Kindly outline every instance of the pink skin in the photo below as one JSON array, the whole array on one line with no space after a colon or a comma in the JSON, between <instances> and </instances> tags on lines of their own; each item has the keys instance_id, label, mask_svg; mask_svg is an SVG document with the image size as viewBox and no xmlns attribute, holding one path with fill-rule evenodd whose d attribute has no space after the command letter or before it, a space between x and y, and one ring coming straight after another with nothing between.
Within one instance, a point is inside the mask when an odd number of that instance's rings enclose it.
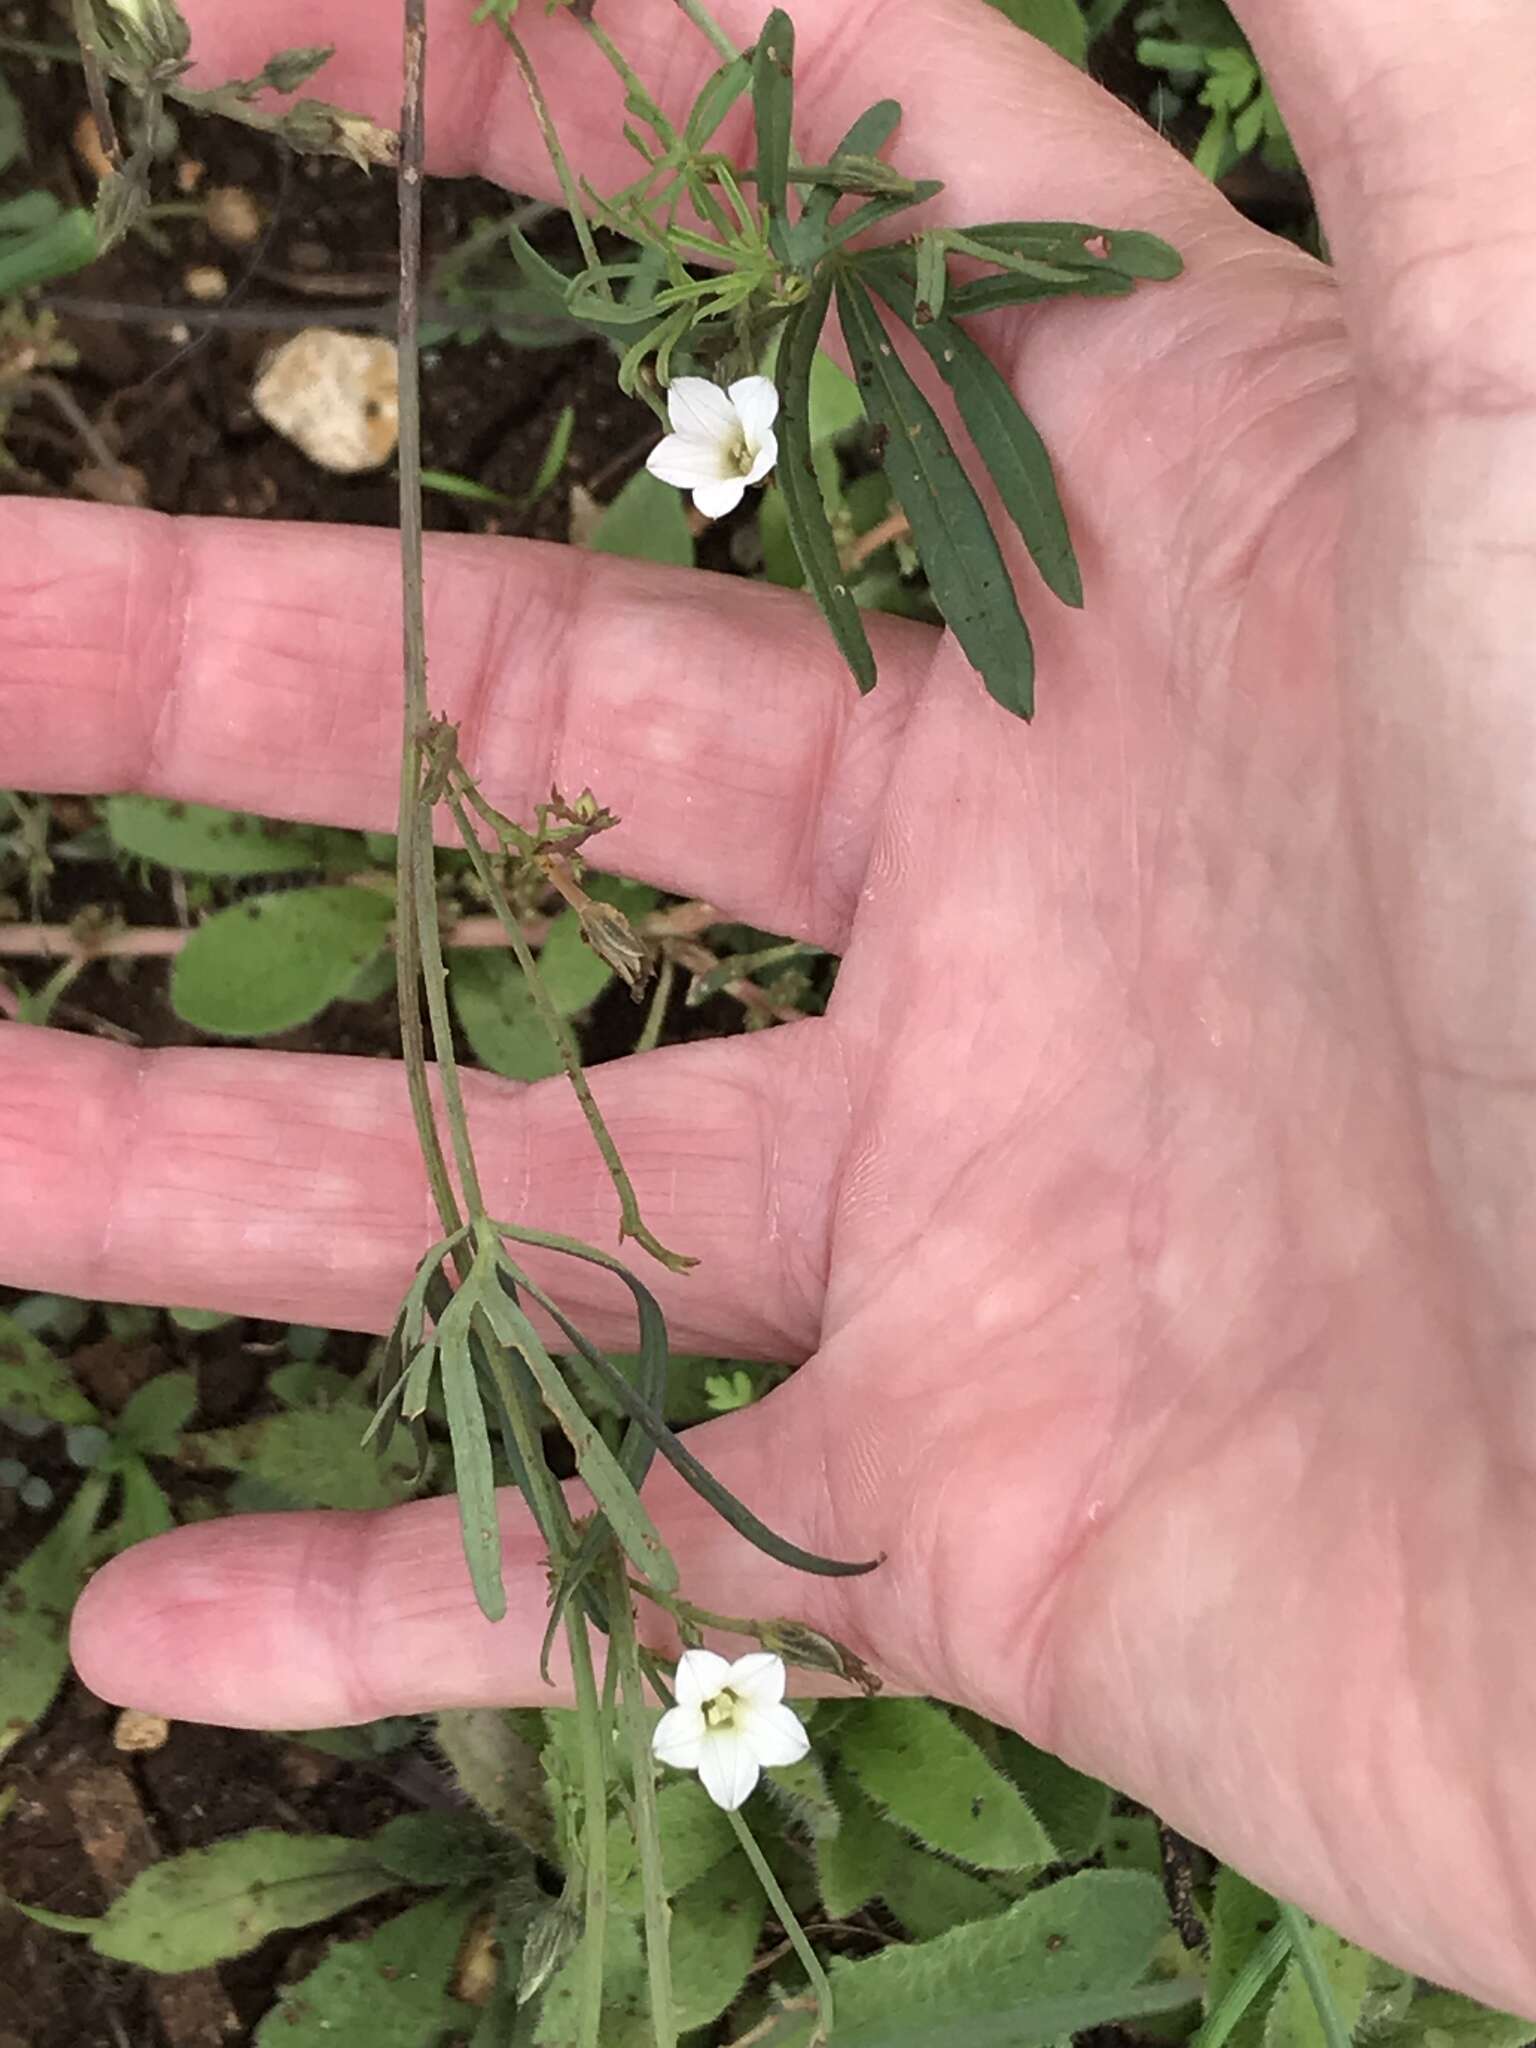
<instances>
[{"instance_id":1,"label":"pink skin","mask_svg":"<svg viewBox=\"0 0 1536 2048\"><path fill-rule=\"evenodd\" d=\"M727 1482L803 1541L887 1561L859 1582L800 1581L766 1565L663 1479L653 1497L696 1597L714 1608L794 1611L843 1635L898 1685L972 1704L1132 1791L1260 1881L1427 1975L1536 2014L1535 1322L1536 744L1536 43L1527 0L1469 0L1449 45L1427 0L1248 0L1241 6L1317 182L1338 274L1247 228L1126 111L972 0L801 0L802 116L814 151L878 93L906 101L901 161L949 177L946 216L1091 218L1160 230L1186 251L1188 276L1119 304L1066 304L988 328L1058 456L1084 563L1088 609L1068 616L1020 569L1041 646L1042 714L1028 731L992 706L949 642L880 625L881 689L857 703L808 608L784 593L498 542L433 548L434 691L501 805L588 782L624 816L611 861L846 953L834 1014L790 1031L613 1066L596 1082L657 1230L705 1262L662 1290L687 1344L808 1359L789 1388L694 1439ZM388 535L212 525L14 499L0 509L0 758L17 786L145 790L378 827L390 820L398 672ZM0 1146L3 1277L22 1285L381 1328L428 1232L401 1084L381 1065L220 1050L146 1055L8 1026ZM506 1507L512 1619L493 1629L473 1613L449 1502L372 1518L304 1515L181 1530L106 1567L78 1609L76 1661L101 1694L176 1715L282 1727L471 1701L534 1700L544 1584L525 1516ZM497 1201L547 1226L612 1237L613 1200L562 1088L481 1083L472 1095ZM548 186L514 80L457 0L436 8L430 112L444 167ZM530 9L526 27L575 156L599 183L619 177L612 90L579 33ZM234 72L316 31L299 0L234 10L203 1L194 22L209 67ZM389 116L398 60L372 3L333 6L334 96ZM668 102L681 103L710 60L667 0L627 0L622 39ZM722 0L727 25L749 39L759 10Z\"/></svg>"}]
</instances>

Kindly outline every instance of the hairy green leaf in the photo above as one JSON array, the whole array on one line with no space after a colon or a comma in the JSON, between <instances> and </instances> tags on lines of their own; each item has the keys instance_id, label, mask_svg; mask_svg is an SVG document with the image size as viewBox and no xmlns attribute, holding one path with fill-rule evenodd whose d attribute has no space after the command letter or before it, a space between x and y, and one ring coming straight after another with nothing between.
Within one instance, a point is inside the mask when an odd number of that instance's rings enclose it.
<instances>
[{"instance_id":1,"label":"hairy green leaf","mask_svg":"<svg viewBox=\"0 0 1536 2048\"><path fill-rule=\"evenodd\" d=\"M818 1837L815 1843L818 1883L824 1908L831 1919L847 1919L883 1892L890 1871L909 1841L867 1801L847 1773L839 1770L832 1775L831 1788L841 1819L836 1833Z\"/></svg>"},{"instance_id":2,"label":"hairy green leaf","mask_svg":"<svg viewBox=\"0 0 1536 2048\"><path fill-rule=\"evenodd\" d=\"M1329 2039L1301 1964L1294 1956L1289 1962L1268 2005L1263 2028L1263 2048L1329 2048ZM1369 1987L1373 1958L1324 1926L1312 1926L1311 1937L1314 1954L1346 2033L1354 2031Z\"/></svg>"},{"instance_id":3,"label":"hairy green leaf","mask_svg":"<svg viewBox=\"0 0 1536 2048\"><path fill-rule=\"evenodd\" d=\"M1019 1870L1042 1866L1054 1859L1055 1847L1018 1789L991 1765L976 1744L939 1705L919 1700L861 1702L843 1721L838 1731L839 1756L864 1793L889 1817L932 1848L984 1869Z\"/></svg>"},{"instance_id":4,"label":"hairy green leaf","mask_svg":"<svg viewBox=\"0 0 1536 2048\"><path fill-rule=\"evenodd\" d=\"M673 1994L679 2025L684 2030L705 2026L726 2010L740 1993L752 1963L764 1915L763 1892L744 1856L736 1851L673 1900L671 1944Z\"/></svg>"},{"instance_id":5,"label":"hairy green leaf","mask_svg":"<svg viewBox=\"0 0 1536 2048\"><path fill-rule=\"evenodd\" d=\"M448 1886L485 1879L494 1875L509 1853L510 1845L473 1809L401 1814L388 1821L368 1840L369 1851L386 1870L414 1886Z\"/></svg>"},{"instance_id":6,"label":"hairy green leaf","mask_svg":"<svg viewBox=\"0 0 1536 2048\"><path fill-rule=\"evenodd\" d=\"M111 1481L105 1474L92 1474L84 1480L62 1515L21 1564L0 1585L0 1756L4 1756L50 1706L66 1669L69 1615L84 1583L94 1530Z\"/></svg>"},{"instance_id":7,"label":"hairy green leaf","mask_svg":"<svg viewBox=\"0 0 1536 2048\"><path fill-rule=\"evenodd\" d=\"M1009 574L982 504L933 409L900 360L861 281L846 272L837 281L840 318L868 413L886 429L885 469L908 517L936 602L965 653L997 702L1026 719L1033 711L1033 652Z\"/></svg>"},{"instance_id":8,"label":"hairy green leaf","mask_svg":"<svg viewBox=\"0 0 1536 2048\"><path fill-rule=\"evenodd\" d=\"M1486 2007L1451 1991L1431 1990L1413 2000L1403 2018L1372 2036L1372 2048L1522 2048L1533 2037L1531 2020Z\"/></svg>"},{"instance_id":9,"label":"hairy green leaf","mask_svg":"<svg viewBox=\"0 0 1536 2048\"><path fill-rule=\"evenodd\" d=\"M308 1022L344 991L362 967L383 948L394 913L393 899L377 890L346 886L322 886L249 899L215 913L193 932L177 958L171 980L171 1004L185 1021L213 1035L260 1038Z\"/></svg>"},{"instance_id":10,"label":"hairy green leaf","mask_svg":"<svg viewBox=\"0 0 1536 2048\"><path fill-rule=\"evenodd\" d=\"M323 1921L399 1882L372 1857L367 1844L339 1836L290 1834L260 1829L157 1863L136 1878L95 1925L91 1944L98 1954L163 1973L191 1970L250 1951L274 1931Z\"/></svg>"},{"instance_id":11,"label":"hairy green leaf","mask_svg":"<svg viewBox=\"0 0 1536 2048\"><path fill-rule=\"evenodd\" d=\"M453 1969L471 1917L479 1910L480 1900L451 1892L411 1908L360 1939L334 1944L313 1971L286 1987L254 2033L255 2048L334 2048L337 2042L366 2041L369 2048L417 2048L472 2024L474 2011L452 1994Z\"/></svg>"},{"instance_id":12,"label":"hairy green leaf","mask_svg":"<svg viewBox=\"0 0 1536 2048\"><path fill-rule=\"evenodd\" d=\"M182 1439L177 1460L192 1469L236 1470L273 1486L295 1504L339 1509L371 1509L399 1503L412 1493L416 1471L414 1456L403 1450L378 1455L364 1443L368 1417L361 1405L350 1401L333 1406L292 1409L225 1429L202 1432Z\"/></svg>"},{"instance_id":13,"label":"hairy green leaf","mask_svg":"<svg viewBox=\"0 0 1536 2048\"><path fill-rule=\"evenodd\" d=\"M824 276L813 285L808 297L791 310L784 326L777 362L777 383L780 397L778 482L791 539L809 585L861 692L870 690L878 679L874 655L840 562L813 459L812 422L812 379L820 335L830 303L830 282Z\"/></svg>"},{"instance_id":14,"label":"hairy green leaf","mask_svg":"<svg viewBox=\"0 0 1536 2048\"><path fill-rule=\"evenodd\" d=\"M353 861L360 861L361 849L355 834L273 823L255 815L129 794L109 797L104 806L108 831L120 852L191 874L237 876L320 868L351 849Z\"/></svg>"},{"instance_id":15,"label":"hairy green leaf","mask_svg":"<svg viewBox=\"0 0 1536 2048\"><path fill-rule=\"evenodd\" d=\"M480 1810L501 1827L544 1854L552 1845L552 1828L544 1780L538 1761L544 1733L538 1714L491 1709L443 1711L435 1717L434 1738L461 1786Z\"/></svg>"},{"instance_id":16,"label":"hairy green leaf","mask_svg":"<svg viewBox=\"0 0 1536 2048\"><path fill-rule=\"evenodd\" d=\"M1035 1747L1009 1731L1001 1731L999 1761L1005 1772L1019 1788L1051 1838L1059 1858L1086 1859L1098 1849L1110 1813L1112 1790L1100 1781L1080 1773L1049 1752Z\"/></svg>"},{"instance_id":17,"label":"hairy green leaf","mask_svg":"<svg viewBox=\"0 0 1536 2048\"><path fill-rule=\"evenodd\" d=\"M65 1426L88 1425L99 1421L98 1410L78 1386L67 1368L40 1341L11 1316L0 1311L0 1414L9 1411Z\"/></svg>"}]
</instances>

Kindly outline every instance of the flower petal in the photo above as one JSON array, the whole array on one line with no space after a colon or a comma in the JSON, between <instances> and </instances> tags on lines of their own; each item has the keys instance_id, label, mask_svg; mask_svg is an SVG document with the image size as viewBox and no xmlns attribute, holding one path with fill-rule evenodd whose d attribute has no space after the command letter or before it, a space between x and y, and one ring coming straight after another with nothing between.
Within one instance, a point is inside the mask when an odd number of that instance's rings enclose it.
<instances>
[{"instance_id":1,"label":"flower petal","mask_svg":"<svg viewBox=\"0 0 1536 2048\"><path fill-rule=\"evenodd\" d=\"M678 1706L698 1710L705 1701L714 1697L727 1681L731 1667L726 1658L706 1649L692 1648L683 1651L678 1660L673 1682L673 1688Z\"/></svg>"},{"instance_id":2,"label":"flower petal","mask_svg":"<svg viewBox=\"0 0 1536 2048\"><path fill-rule=\"evenodd\" d=\"M694 1770L700 1767L706 1731L702 1710L697 1704L675 1706L662 1715L653 1732L652 1753L661 1761L680 1769Z\"/></svg>"},{"instance_id":3,"label":"flower petal","mask_svg":"<svg viewBox=\"0 0 1536 2048\"><path fill-rule=\"evenodd\" d=\"M756 1786L760 1774L758 1760L750 1743L734 1728L710 1730L705 1738L698 1768L700 1780L712 1799L725 1810L733 1811L740 1807Z\"/></svg>"},{"instance_id":4,"label":"flower petal","mask_svg":"<svg viewBox=\"0 0 1536 2048\"><path fill-rule=\"evenodd\" d=\"M732 1691L755 1706L769 1707L782 1702L786 1688L787 1675L785 1663L777 1654L761 1651L744 1655L731 1663L726 1681Z\"/></svg>"},{"instance_id":5,"label":"flower petal","mask_svg":"<svg viewBox=\"0 0 1536 2048\"><path fill-rule=\"evenodd\" d=\"M698 483L693 488L694 505L706 518L715 519L724 517L736 509L745 495L746 481L741 477L734 474L724 479Z\"/></svg>"},{"instance_id":6,"label":"flower petal","mask_svg":"<svg viewBox=\"0 0 1536 2048\"><path fill-rule=\"evenodd\" d=\"M752 484L761 482L776 465L778 458L777 438L770 432L766 434L753 457L750 468L743 479L743 483Z\"/></svg>"},{"instance_id":7,"label":"flower petal","mask_svg":"<svg viewBox=\"0 0 1536 2048\"><path fill-rule=\"evenodd\" d=\"M787 1705L758 1706L754 1703L746 1708L742 1716L742 1733L760 1765L769 1767L789 1765L800 1761L808 1752L810 1745L807 1733L796 1715Z\"/></svg>"},{"instance_id":8,"label":"flower petal","mask_svg":"<svg viewBox=\"0 0 1536 2048\"><path fill-rule=\"evenodd\" d=\"M647 457L646 468L662 481L682 489L693 489L701 485L728 480L738 482L739 476L723 445L673 433L663 438Z\"/></svg>"},{"instance_id":9,"label":"flower petal","mask_svg":"<svg viewBox=\"0 0 1536 2048\"><path fill-rule=\"evenodd\" d=\"M739 433L741 424L731 398L717 385L705 378L686 376L674 379L668 388L668 413L671 426L676 433L722 445L729 443Z\"/></svg>"},{"instance_id":10,"label":"flower petal","mask_svg":"<svg viewBox=\"0 0 1536 2048\"><path fill-rule=\"evenodd\" d=\"M755 451L771 434L779 411L779 394L773 381L759 374L738 380L730 385L727 394L745 433L749 449Z\"/></svg>"}]
</instances>

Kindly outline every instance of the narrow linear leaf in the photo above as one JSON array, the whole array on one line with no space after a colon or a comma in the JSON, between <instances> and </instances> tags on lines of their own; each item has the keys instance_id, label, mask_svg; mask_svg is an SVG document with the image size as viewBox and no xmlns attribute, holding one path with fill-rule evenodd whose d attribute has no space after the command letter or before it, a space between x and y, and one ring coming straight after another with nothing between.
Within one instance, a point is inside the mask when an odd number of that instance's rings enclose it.
<instances>
[{"instance_id":1,"label":"narrow linear leaf","mask_svg":"<svg viewBox=\"0 0 1536 2048\"><path fill-rule=\"evenodd\" d=\"M685 125L684 138L691 152L701 150L716 132L728 113L753 81L753 62L749 56L739 55L722 64L706 82L696 100Z\"/></svg>"},{"instance_id":2,"label":"narrow linear leaf","mask_svg":"<svg viewBox=\"0 0 1536 2048\"><path fill-rule=\"evenodd\" d=\"M916 276L916 294L914 319L925 323L937 320L943 312L948 282L945 240L940 233L931 231L917 236L915 248Z\"/></svg>"},{"instance_id":3,"label":"narrow linear leaf","mask_svg":"<svg viewBox=\"0 0 1536 2048\"><path fill-rule=\"evenodd\" d=\"M792 260L803 269L809 269L826 250L829 225L839 194L832 187L814 187L803 202L801 217L789 233ZM858 118L832 154L833 163L849 156L873 157L888 143L899 124L902 112L900 103L890 98L875 103Z\"/></svg>"},{"instance_id":4,"label":"narrow linear leaf","mask_svg":"<svg viewBox=\"0 0 1536 2048\"><path fill-rule=\"evenodd\" d=\"M441 1382L454 1462L454 1474L464 1551L477 1601L488 1620L502 1620L506 1609L491 1446L469 1346L471 1298L466 1284L455 1295L437 1330Z\"/></svg>"},{"instance_id":5,"label":"narrow linear leaf","mask_svg":"<svg viewBox=\"0 0 1536 2048\"><path fill-rule=\"evenodd\" d=\"M865 233L882 221L898 213L926 203L944 190L943 181L921 180L915 182L909 191L892 196L871 198L827 231L825 246L828 250L835 249Z\"/></svg>"},{"instance_id":6,"label":"narrow linear leaf","mask_svg":"<svg viewBox=\"0 0 1536 2048\"><path fill-rule=\"evenodd\" d=\"M786 319L778 355L776 379L780 398L778 482L791 539L810 588L861 691L872 690L878 677L875 660L859 611L845 579L814 464L811 425L811 381L820 335L830 304L830 281L822 276Z\"/></svg>"},{"instance_id":7,"label":"narrow linear leaf","mask_svg":"<svg viewBox=\"0 0 1536 2048\"><path fill-rule=\"evenodd\" d=\"M794 100L793 69L795 44L793 24L786 12L776 7L768 16L754 53L752 83L757 149L756 179L759 197L765 211L770 244L778 258L787 264L792 260L787 205L787 188Z\"/></svg>"},{"instance_id":8,"label":"narrow linear leaf","mask_svg":"<svg viewBox=\"0 0 1536 2048\"><path fill-rule=\"evenodd\" d=\"M1160 237L1143 231L1104 228L1089 223L1035 221L986 223L965 228L968 240L1052 263L1080 263L1096 270L1111 270L1130 278L1147 281L1168 281L1180 275L1184 266L1180 252Z\"/></svg>"},{"instance_id":9,"label":"narrow linear leaf","mask_svg":"<svg viewBox=\"0 0 1536 2048\"><path fill-rule=\"evenodd\" d=\"M1083 603L1082 582L1047 448L1006 380L981 347L959 325L934 313L923 320L921 284L915 298L890 270L873 274L874 287L916 336L954 395L960 414L1044 582L1064 603L1077 608Z\"/></svg>"},{"instance_id":10,"label":"narrow linear leaf","mask_svg":"<svg viewBox=\"0 0 1536 2048\"><path fill-rule=\"evenodd\" d=\"M1119 272L1081 272L1073 283L1045 283L1035 278L1009 273L975 279L951 287L946 301L951 317L972 317L1019 305L1073 296L1124 297L1135 291L1134 281Z\"/></svg>"},{"instance_id":11,"label":"narrow linear leaf","mask_svg":"<svg viewBox=\"0 0 1536 2048\"><path fill-rule=\"evenodd\" d=\"M980 500L933 409L902 364L863 283L846 272L836 282L840 316L867 411L887 432L884 468L907 515L938 607L989 691L1003 707L1026 719L1033 713L1033 650L1008 571Z\"/></svg>"}]
</instances>

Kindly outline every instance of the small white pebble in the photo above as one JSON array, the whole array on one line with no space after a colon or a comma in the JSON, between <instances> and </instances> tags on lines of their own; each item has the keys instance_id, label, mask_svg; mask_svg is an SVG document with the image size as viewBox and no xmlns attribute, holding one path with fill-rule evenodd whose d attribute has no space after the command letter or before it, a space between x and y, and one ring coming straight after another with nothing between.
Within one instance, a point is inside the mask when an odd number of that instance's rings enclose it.
<instances>
[{"instance_id":1,"label":"small white pebble","mask_svg":"<svg viewBox=\"0 0 1536 2048\"><path fill-rule=\"evenodd\" d=\"M164 1747L169 1737L171 1724L165 1718L127 1708L118 1717L113 1730L113 1746L119 1753L147 1753L157 1751Z\"/></svg>"},{"instance_id":2,"label":"small white pebble","mask_svg":"<svg viewBox=\"0 0 1536 2048\"><path fill-rule=\"evenodd\" d=\"M312 327L291 338L263 359L253 390L253 402L260 417L321 467L337 474L352 474L380 467L393 455L398 437L398 354L393 340Z\"/></svg>"}]
</instances>

